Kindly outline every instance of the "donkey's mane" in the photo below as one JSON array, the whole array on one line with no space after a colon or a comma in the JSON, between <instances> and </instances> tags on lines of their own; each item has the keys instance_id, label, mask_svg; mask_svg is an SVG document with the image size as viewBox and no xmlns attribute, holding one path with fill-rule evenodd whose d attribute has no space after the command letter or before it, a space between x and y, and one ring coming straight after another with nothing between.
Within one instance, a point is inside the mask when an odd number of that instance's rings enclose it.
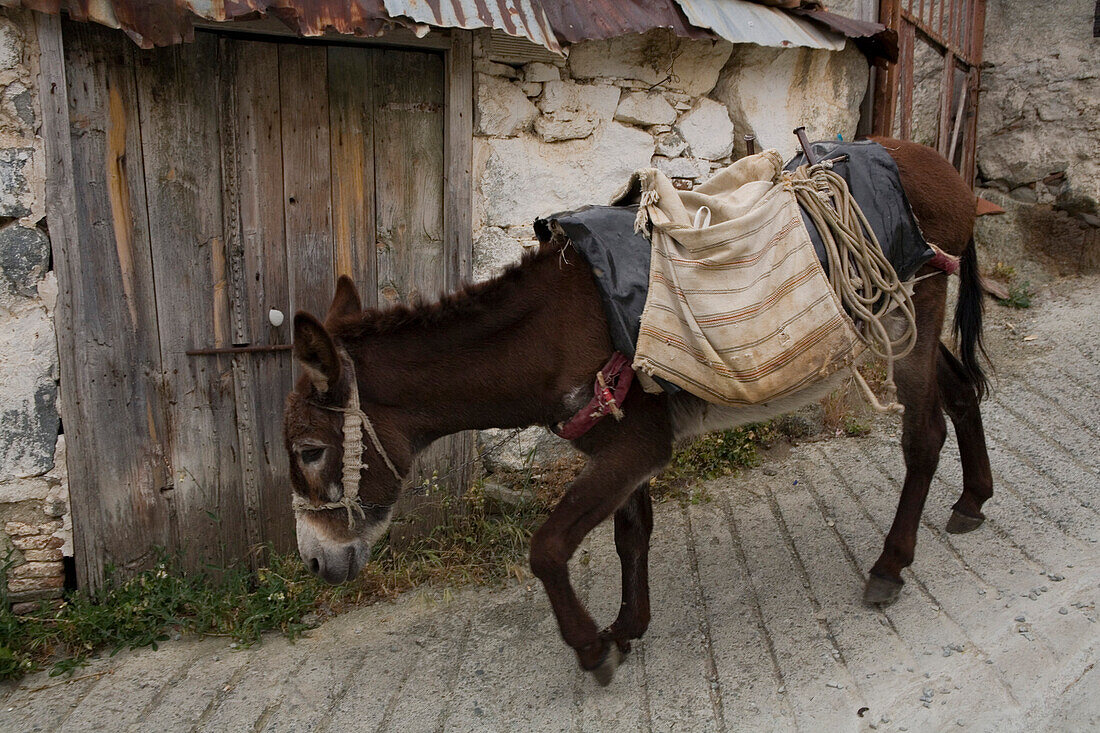
<instances>
[{"instance_id":1,"label":"donkey's mane","mask_svg":"<svg viewBox=\"0 0 1100 733\"><path fill-rule=\"evenodd\" d=\"M568 243L554 240L524 254L520 261L507 267L500 275L485 281L466 285L456 292L442 295L438 301L427 303L419 301L382 308L368 309L358 313L337 317L327 324L331 333L340 338L355 338L383 336L414 329L427 329L460 319L470 318L496 311L499 304L510 299L520 289L525 276L535 264L561 256L561 250Z\"/></svg>"}]
</instances>

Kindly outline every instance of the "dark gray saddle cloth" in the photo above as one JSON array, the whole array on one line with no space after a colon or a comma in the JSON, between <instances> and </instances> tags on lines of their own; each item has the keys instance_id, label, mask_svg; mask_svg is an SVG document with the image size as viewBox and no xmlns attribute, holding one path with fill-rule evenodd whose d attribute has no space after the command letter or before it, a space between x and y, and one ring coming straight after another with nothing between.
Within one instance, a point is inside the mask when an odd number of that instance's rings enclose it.
<instances>
[{"instance_id":1,"label":"dark gray saddle cloth","mask_svg":"<svg viewBox=\"0 0 1100 733\"><path fill-rule=\"evenodd\" d=\"M614 347L629 358L634 357L642 312L647 298L651 251L649 238L633 231L638 206L589 206L577 210L558 213L534 222L535 235L544 243L552 237L551 224L557 224L590 265L597 283ZM867 218L887 257L902 280L908 279L934 254L923 238L904 192L896 165L885 149L871 141L811 143L813 149L822 160L848 154L848 160L834 165L834 169L847 181L853 196ZM804 220L823 268L828 268L824 247L814 224L804 215ZM785 166L790 170L804 162L801 154Z\"/></svg>"}]
</instances>

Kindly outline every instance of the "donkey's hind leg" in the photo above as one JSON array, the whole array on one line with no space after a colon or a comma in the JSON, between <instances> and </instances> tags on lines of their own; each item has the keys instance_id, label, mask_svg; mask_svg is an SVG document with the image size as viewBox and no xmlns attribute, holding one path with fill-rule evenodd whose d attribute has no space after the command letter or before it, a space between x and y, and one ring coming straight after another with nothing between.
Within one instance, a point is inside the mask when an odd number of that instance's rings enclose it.
<instances>
[{"instance_id":1,"label":"donkey's hind leg","mask_svg":"<svg viewBox=\"0 0 1100 733\"><path fill-rule=\"evenodd\" d=\"M640 638L647 630L650 618L650 604L648 582L648 557L650 538L653 526L652 506L648 483L642 483L616 512L614 521L616 549L620 559L622 576L622 601L617 618L605 632L618 646L623 653L630 652L630 640Z\"/></svg>"},{"instance_id":2,"label":"donkey's hind leg","mask_svg":"<svg viewBox=\"0 0 1100 733\"><path fill-rule=\"evenodd\" d=\"M966 377L963 364L941 343L937 364L937 378L943 407L954 425L959 447L963 476L963 489L959 500L954 504L952 514L945 529L951 533L965 533L975 529L981 525L985 517L981 510L983 505L993 494L992 477L977 393L974 387Z\"/></svg>"},{"instance_id":3,"label":"donkey's hind leg","mask_svg":"<svg viewBox=\"0 0 1100 733\"><path fill-rule=\"evenodd\" d=\"M946 435L946 427L936 382L937 347L936 329L927 328L918 332L918 342L913 352L897 363L896 376L899 401L904 405L902 446L906 469L906 473L895 518L885 540L883 552L872 568L865 588L864 601L873 604L889 604L895 600L902 586L901 571L913 562L918 528L929 488Z\"/></svg>"}]
</instances>

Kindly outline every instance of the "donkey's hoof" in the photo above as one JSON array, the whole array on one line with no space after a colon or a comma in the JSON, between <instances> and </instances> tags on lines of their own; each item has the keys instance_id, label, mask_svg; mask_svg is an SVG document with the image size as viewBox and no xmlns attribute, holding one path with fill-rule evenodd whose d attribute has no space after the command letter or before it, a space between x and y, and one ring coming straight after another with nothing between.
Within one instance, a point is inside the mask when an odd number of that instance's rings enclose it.
<instances>
[{"instance_id":1,"label":"donkey's hoof","mask_svg":"<svg viewBox=\"0 0 1100 733\"><path fill-rule=\"evenodd\" d=\"M973 517L963 514L954 509L946 525L946 532L954 534L961 534L970 532L981 526L984 521L984 517Z\"/></svg>"},{"instance_id":2,"label":"donkey's hoof","mask_svg":"<svg viewBox=\"0 0 1100 733\"><path fill-rule=\"evenodd\" d=\"M866 585L863 599L866 604L883 606L892 604L897 598L903 585L903 581L884 577L871 573L868 578Z\"/></svg>"},{"instance_id":3,"label":"donkey's hoof","mask_svg":"<svg viewBox=\"0 0 1100 733\"><path fill-rule=\"evenodd\" d=\"M618 667L625 657L616 644L609 644L607 653L604 658L595 668L590 671L600 686L605 686L609 685L613 678Z\"/></svg>"}]
</instances>

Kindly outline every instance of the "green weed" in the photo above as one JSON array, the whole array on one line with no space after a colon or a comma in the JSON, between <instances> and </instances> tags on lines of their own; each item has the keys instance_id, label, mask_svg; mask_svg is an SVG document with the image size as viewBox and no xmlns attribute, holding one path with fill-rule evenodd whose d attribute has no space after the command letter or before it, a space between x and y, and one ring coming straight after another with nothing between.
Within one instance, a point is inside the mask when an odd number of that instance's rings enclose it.
<instances>
[{"instance_id":1,"label":"green weed","mask_svg":"<svg viewBox=\"0 0 1100 733\"><path fill-rule=\"evenodd\" d=\"M1025 281L1010 288L1008 298L999 300L1000 304L1010 307L1020 309L1025 309L1031 307L1031 300L1035 293L1030 288L1030 281Z\"/></svg>"},{"instance_id":2,"label":"green weed","mask_svg":"<svg viewBox=\"0 0 1100 733\"><path fill-rule=\"evenodd\" d=\"M155 649L175 633L224 637L246 647L259 641L264 632L279 631L294 639L312 625L302 618L321 618L352 606L372 603L424 584L494 583L510 576L523 577L529 537L545 516L545 509L538 503L505 516L489 515L472 495L451 500L462 504L436 530L395 552L385 538L374 550L374 556L354 582L333 587L310 575L296 555L280 555L267 549L268 566L253 571L245 566L186 572L177 559L161 554L155 567L124 580L112 572L103 590L92 595L80 591L69 594L58 608L44 608L24 616L14 616L6 599L0 596L0 679L16 678L47 667L52 675L69 673L86 662L92 654L144 647ZM6 588L5 573L11 563L10 556L0 564L0 589Z\"/></svg>"},{"instance_id":3,"label":"green weed","mask_svg":"<svg viewBox=\"0 0 1100 733\"><path fill-rule=\"evenodd\" d=\"M667 468L653 482L654 496L658 499L675 499L695 504L710 500L704 488L695 484L730 474L740 469L757 465L760 461L758 450L762 446L775 440L778 435L770 423L759 423L704 435L680 446L674 454Z\"/></svg>"}]
</instances>

